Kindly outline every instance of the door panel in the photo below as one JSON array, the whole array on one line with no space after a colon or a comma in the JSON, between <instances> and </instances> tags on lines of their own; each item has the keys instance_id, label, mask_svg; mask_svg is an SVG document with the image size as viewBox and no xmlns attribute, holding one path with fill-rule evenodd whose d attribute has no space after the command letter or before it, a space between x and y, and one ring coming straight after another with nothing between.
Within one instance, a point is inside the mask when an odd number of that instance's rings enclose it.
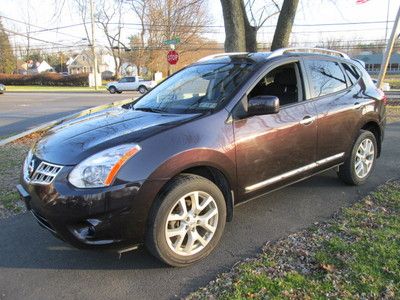
<instances>
[{"instance_id":1,"label":"door panel","mask_svg":"<svg viewBox=\"0 0 400 300\"><path fill-rule=\"evenodd\" d=\"M316 111L313 102L302 101L304 102L282 107L280 112L272 115L256 116L234 121L234 131L236 147L237 165L238 182L240 198L244 200L256 194L261 193L271 187L269 184L254 188L255 185L274 177L305 166L315 162L316 158L317 128L315 121L309 124L302 124L305 116L316 117ZM274 185L284 184L284 179L281 184L278 180Z\"/></svg>"},{"instance_id":2,"label":"door panel","mask_svg":"<svg viewBox=\"0 0 400 300\"><path fill-rule=\"evenodd\" d=\"M317 160L321 159L341 153L349 151L349 148L353 145L354 132L355 128L361 116L361 109L352 102L356 102L350 90L339 94L324 97L315 101L314 100L318 116L317 120L318 128L318 139Z\"/></svg>"},{"instance_id":3,"label":"door panel","mask_svg":"<svg viewBox=\"0 0 400 300\"><path fill-rule=\"evenodd\" d=\"M343 67L340 63L334 60L326 60L309 58L304 60L305 69L307 70L309 81L309 85L311 93L310 97L313 97L318 116L317 122L318 128L318 137L317 160L323 159L329 157L349 151L353 143L355 128L361 115L362 100L358 100L356 96L360 94L360 90L355 87L347 88L351 84L345 75Z\"/></svg>"}]
</instances>

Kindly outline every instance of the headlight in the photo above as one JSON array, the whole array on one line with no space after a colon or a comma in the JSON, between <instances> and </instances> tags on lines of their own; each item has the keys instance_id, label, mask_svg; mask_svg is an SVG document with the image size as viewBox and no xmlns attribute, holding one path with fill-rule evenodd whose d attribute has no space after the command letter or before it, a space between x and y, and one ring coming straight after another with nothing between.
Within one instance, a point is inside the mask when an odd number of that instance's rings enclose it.
<instances>
[{"instance_id":1,"label":"headlight","mask_svg":"<svg viewBox=\"0 0 400 300\"><path fill-rule=\"evenodd\" d=\"M120 169L126 162L129 159L142 149L136 144L125 144L108 149L91 156L80 163L73 169L69 176L70 183L76 187L81 188L92 188L108 186L112 183L116 175Z\"/></svg>"}]
</instances>

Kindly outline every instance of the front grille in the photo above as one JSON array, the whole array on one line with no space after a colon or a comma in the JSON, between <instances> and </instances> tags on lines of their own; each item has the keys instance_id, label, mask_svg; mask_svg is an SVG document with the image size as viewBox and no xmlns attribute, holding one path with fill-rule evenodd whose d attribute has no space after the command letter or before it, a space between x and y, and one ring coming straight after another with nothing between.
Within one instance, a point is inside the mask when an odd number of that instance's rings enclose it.
<instances>
[{"instance_id":1,"label":"front grille","mask_svg":"<svg viewBox=\"0 0 400 300\"><path fill-rule=\"evenodd\" d=\"M29 172L29 168L30 167L26 168L26 172L24 176L27 182L34 184L47 185L51 184L57 175L58 175L62 168L62 166L56 165L42 161L42 163L41 161L35 170L34 168L35 162L34 164L35 159L33 159L27 164L32 166L31 168L31 172Z\"/></svg>"},{"instance_id":2,"label":"front grille","mask_svg":"<svg viewBox=\"0 0 400 300\"><path fill-rule=\"evenodd\" d=\"M31 178L31 183L40 184L48 184L52 183L52 182L58 174L62 168L61 166L56 165L45 162L41 162Z\"/></svg>"}]
</instances>

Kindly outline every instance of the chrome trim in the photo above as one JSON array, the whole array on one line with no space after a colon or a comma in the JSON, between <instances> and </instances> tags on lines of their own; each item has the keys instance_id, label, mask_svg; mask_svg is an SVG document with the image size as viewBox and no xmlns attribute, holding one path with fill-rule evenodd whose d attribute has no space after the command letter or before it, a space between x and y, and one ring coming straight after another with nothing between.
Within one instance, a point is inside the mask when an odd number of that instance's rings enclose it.
<instances>
[{"instance_id":1,"label":"chrome trim","mask_svg":"<svg viewBox=\"0 0 400 300\"><path fill-rule=\"evenodd\" d=\"M56 177L60 172L62 170L63 166L57 165L42 161L36 169L37 170L33 170L33 166L29 170L29 166L31 166L31 162L35 160L31 157L31 161L27 161L28 166L24 171L24 178L27 183L33 184L44 185L48 185L52 183Z\"/></svg>"},{"instance_id":2,"label":"chrome trim","mask_svg":"<svg viewBox=\"0 0 400 300\"><path fill-rule=\"evenodd\" d=\"M270 185L276 182L289 178L293 176L312 169L329 162L340 158L344 156L344 152L337 154L323 159L318 161L299 168L290 171L258 183L252 185L245 188L246 192L250 192L268 185Z\"/></svg>"}]
</instances>

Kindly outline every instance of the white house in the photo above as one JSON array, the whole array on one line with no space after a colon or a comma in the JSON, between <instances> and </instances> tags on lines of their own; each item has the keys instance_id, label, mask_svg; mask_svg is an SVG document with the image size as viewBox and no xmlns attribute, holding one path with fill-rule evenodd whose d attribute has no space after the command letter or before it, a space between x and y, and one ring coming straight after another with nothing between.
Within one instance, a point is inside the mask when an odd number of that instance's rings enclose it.
<instances>
[{"instance_id":1,"label":"white house","mask_svg":"<svg viewBox=\"0 0 400 300\"><path fill-rule=\"evenodd\" d=\"M68 74L93 73L93 55L91 49L85 49L80 53L73 57L68 60L67 64ZM98 72L102 74L108 74L115 75L116 69L115 63L112 55L104 51L100 50L97 54L98 66Z\"/></svg>"}]
</instances>

